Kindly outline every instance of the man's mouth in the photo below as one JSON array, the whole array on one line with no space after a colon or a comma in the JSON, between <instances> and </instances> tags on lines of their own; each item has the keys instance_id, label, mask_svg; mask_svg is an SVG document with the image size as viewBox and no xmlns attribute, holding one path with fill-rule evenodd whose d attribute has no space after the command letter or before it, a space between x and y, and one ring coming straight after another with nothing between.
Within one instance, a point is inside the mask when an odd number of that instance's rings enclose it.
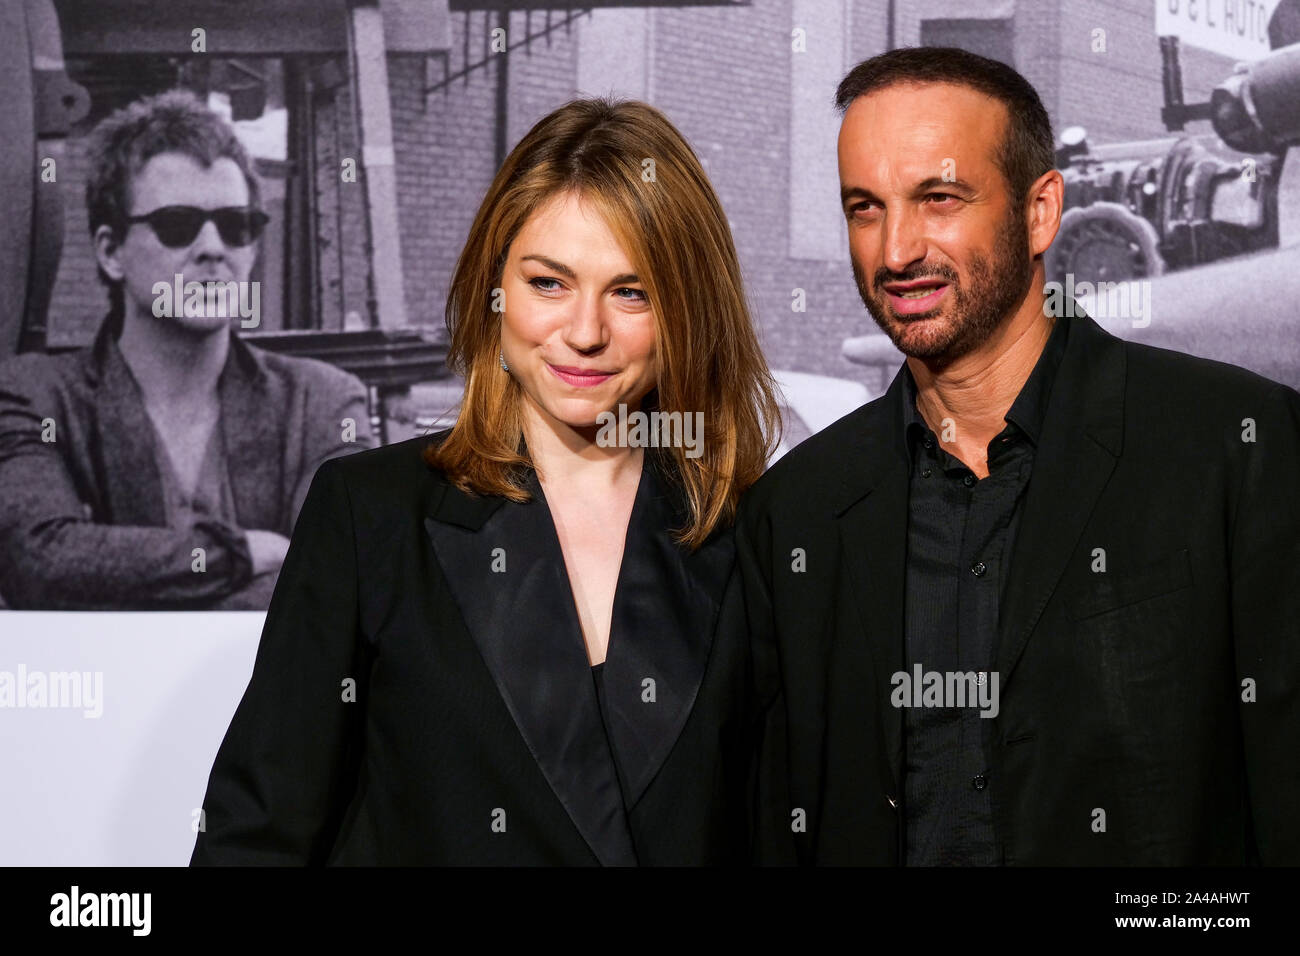
<instances>
[{"instance_id":1,"label":"man's mouth","mask_svg":"<svg viewBox=\"0 0 1300 956\"><path fill-rule=\"evenodd\" d=\"M942 298L948 287L948 283L943 280L931 278L904 282L895 282L885 283L883 287L896 312L907 314L913 314L927 311L935 307Z\"/></svg>"}]
</instances>

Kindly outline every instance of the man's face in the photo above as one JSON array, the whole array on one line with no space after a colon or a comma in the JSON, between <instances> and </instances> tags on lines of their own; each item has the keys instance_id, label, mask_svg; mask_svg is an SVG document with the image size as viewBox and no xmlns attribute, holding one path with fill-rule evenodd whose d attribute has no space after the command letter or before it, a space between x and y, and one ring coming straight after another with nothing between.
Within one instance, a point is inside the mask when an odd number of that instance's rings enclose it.
<instances>
[{"instance_id":1,"label":"man's face","mask_svg":"<svg viewBox=\"0 0 1300 956\"><path fill-rule=\"evenodd\" d=\"M148 223L129 224L120 242L114 242L110 230L107 244L101 237L105 226L96 237L100 263L108 275L123 282L128 312L153 316L154 284L162 281L172 286L176 273L183 276L182 282L247 281L255 258L256 242L243 246L226 245L212 220L207 220L189 245L173 249L163 244ZM139 216L167 206L192 206L204 209L247 206L250 197L247 183L238 165L229 158L219 158L208 168L183 153L161 153L149 159L131 182L129 216ZM172 316L156 319L202 335L227 328L240 317L222 317L214 298L200 315L188 315L180 302L175 305Z\"/></svg>"},{"instance_id":2,"label":"man's face","mask_svg":"<svg viewBox=\"0 0 1300 956\"><path fill-rule=\"evenodd\" d=\"M854 277L865 306L896 347L906 355L947 364L979 347L1023 301L1032 284L1033 264L1024 209L1010 191L996 160L1008 115L1002 103L969 88L948 83L899 84L857 98L845 113L838 140L839 169Z\"/></svg>"}]
</instances>

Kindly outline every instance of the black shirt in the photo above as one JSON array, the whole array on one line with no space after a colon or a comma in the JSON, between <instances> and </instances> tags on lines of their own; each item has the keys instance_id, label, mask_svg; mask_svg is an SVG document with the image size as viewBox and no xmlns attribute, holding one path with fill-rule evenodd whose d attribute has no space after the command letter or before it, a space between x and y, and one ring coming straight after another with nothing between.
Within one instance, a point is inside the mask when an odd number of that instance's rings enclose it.
<instances>
[{"instance_id":1,"label":"black shirt","mask_svg":"<svg viewBox=\"0 0 1300 956\"><path fill-rule=\"evenodd\" d=\"M1052 385L1066 344L1068 322L1057 320L1034 368L1005 417L1006 427L988 444L988 476L981 480L960 460L949 453L916 409L917 389L909 368L905 367L904 429L911 458L905 616L905 656L908 678L915 678L917 664L923 673L975 673L983 683L993 663L1000 608L1009 585L1007 567ZM995 686L991 681L962 706L910 706L904 710L904 860L906 865L1000 865L1003 856L992 824L991 789L999 784L989 772L989 744L996 719L980 717L981 710L992 712Z\"/></svg>"}]
</instances>

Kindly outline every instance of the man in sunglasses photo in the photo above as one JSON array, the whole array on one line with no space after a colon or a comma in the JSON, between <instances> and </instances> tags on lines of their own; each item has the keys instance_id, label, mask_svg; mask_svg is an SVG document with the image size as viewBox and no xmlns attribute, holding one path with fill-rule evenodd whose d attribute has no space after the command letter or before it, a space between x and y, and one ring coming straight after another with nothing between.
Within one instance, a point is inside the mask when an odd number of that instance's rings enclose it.
<instances>
[{"instance_id":1,"label":"man in sunglasses photo","mask_svg":"<svg viewBox=\"0 0 1300 956\"><path fill-rule=\"evenodd\" d=\"M364 386L354 376L325 362L267 352L241 340L235 329L259 324L260 294L252 274L259 238L267 220L251 158L228 124L187 91L174 90L133 103L103 119L90 136L86 203L99 276L109 289L110 309L92 345L66 354L23 353L0 365L0 590L4 603L21 609L266 609L309 480L324 460L373 446Z\"/></svg>"}]
</instances>

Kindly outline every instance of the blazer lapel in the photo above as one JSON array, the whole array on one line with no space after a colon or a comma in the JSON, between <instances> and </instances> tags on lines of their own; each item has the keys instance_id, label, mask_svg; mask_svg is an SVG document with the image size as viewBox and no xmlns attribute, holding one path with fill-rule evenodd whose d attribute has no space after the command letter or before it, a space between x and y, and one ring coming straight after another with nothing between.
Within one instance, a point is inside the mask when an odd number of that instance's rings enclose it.
<instances>
[{"instance_id":1,"label":"blazer lapel","mask_svg":"<svg viewBox=\"0 0 1300 956\"><path fill-rule=\"evenodd\" d=\"M853 596L878 680L888 681L891 675L904 669L904 609L910 464L901 427L902 405L906 395L901 366L877 411L884 416L885 428L863 428L859 440L847 449L846 461L840 466L844 479L835 513L839 519L841 553L853 582ZM891 705L888 682L876 688L876 698L895 795L901 791L903 711ZM842 689L841 694L861 693Z\"/></svg>"},{"instance_id":2,"label":"blazer lapel","mask_svg":"<svg viewBox=\"0 0 1300 956\"><path fill-rule=\"evenodd\" d=\"M1091 317L1081 313L1070 319L1068 342L1046 411L1041 445L1037 450L1009 567L1013 582L1001 615L995 667L1003 693L1046 604L1058 583L1088 519L1115 466L1122 447L1126 359L1122 341L1103 330Z\"/></svg>"},{"instance_id":3,"label":"blazer lapel","mask_svg":"<svg viewBox=\"0 0 1300 956\"><path fill-rule=\"evenodd\" d=\"M94 399L94 436L90 444L92 452L98 458L99 484L103 489L108 521L114 524L165 527L167 522L164 494L155 454L153 433L138 384L117 347L116 336L121 324L111 316L103 323L95 339L87 377Z\"/></svg>"},{"instance_id":4,"label":"blazer lapel","mask_svg":"<svg viewBox=\"0 0 1300 956\"><path fill-rule=\"evenodd\" d=\"M628 809L635 806L662 765L689 717L706 669L723 593L735 560L734 539L730 533L718 532L693 553L673 540L671 530L688 522L688 510L680 495L663 480L648 452L628 529L614 605L609 649L602 679L609 731L625 784Z\"/></svg>"},{"instance_id":5,"label":"blazer lapel","mask_svg":"<svg viewBox=\"0 0 1300 956\"><path fill-rule=\"evenodd\" d=\"M511 715L544 776L598 860L604 865L633 865L637 862L614 762L604 733L588 660L559 542L539 484L530 474L533 500L523 505L496 498L470 496L447 484L423 522L453 597Z\"/></svg>"},{"instance_id":6,"label":"blazer lapel","mask_svg":"<svg viewBox=\"0 0 1300 956\"><path fill-rule=\"evenodd\" d=\"M295 483L283 475L283 464L290 437L284 433L287 409L278 408L271 393L268 378L248 346L231 330L228 357L218 381L222 433L227 457L227 466L236 513L243 527L275 529L289 535L296 515L286 515L285 499L292 495Z\"/></svg>"}]
</instances>

